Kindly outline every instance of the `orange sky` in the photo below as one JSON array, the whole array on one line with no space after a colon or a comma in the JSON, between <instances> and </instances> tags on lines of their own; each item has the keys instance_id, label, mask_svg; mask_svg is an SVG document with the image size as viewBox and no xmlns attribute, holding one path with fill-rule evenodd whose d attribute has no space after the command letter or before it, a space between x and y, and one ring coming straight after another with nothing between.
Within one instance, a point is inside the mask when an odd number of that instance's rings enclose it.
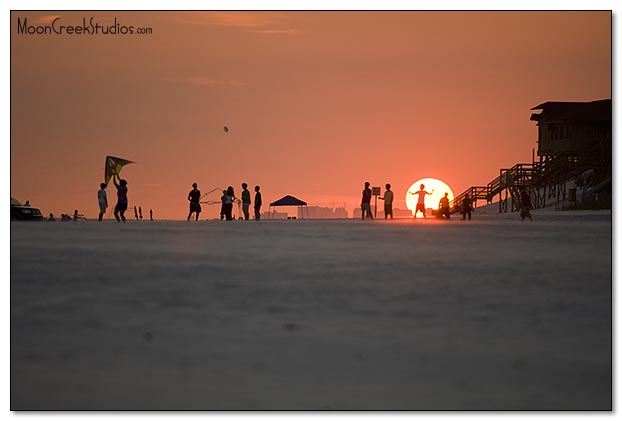
<instances>
[{"instance_id":1,"label":"orange sky","mask_svg":"<svg viewBox=\"0 0 622 421\"><path fill-rule=\"evenodd\" d=\"M289 193L311 203L327 206L332 202L346 202L349 213L360 204L360 193L366 180L379 187L391 182L396 195L395 207L405 208L404 192L416 179L432 177L445 181L457 195L470 186L485 184L498 175L499 168L530 160L537 138L535 124L529 120L532 107L546 101L589 101L611 97L611 16L609 12L46 12L11 12L11 196L41 208L44 213L72 212L76 208L90 217L97 217L97 192L107 154L138 162L124 168L122 176L128 180L130 204L153 209L157 219L185 219L188 209L187 194L195 180L202 191L233 184L239 196L241 182L262 185L265 205ZM17 35L17 17L36 25L48 24L55 14L63 25L77 25L92 16L103 25L116 19L122 25L153 28L153 35L116 36L94 35ZM219 207L205 205L203 217L216 217ZM109 202L115 203L115 188L108 187Z\"/></svg>"}]
</instances>

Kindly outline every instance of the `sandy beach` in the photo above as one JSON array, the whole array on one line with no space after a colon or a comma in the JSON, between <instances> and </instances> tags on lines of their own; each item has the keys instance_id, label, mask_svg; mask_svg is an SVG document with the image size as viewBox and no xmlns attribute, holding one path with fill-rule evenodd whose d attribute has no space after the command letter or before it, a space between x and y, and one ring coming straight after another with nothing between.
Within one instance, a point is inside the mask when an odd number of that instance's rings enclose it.
<instances>
[{"instance_id":1,"label":"sandy beach","mask_svg":"<svg viewBox=\"0 0 622 421\"><path fill-rule=\"evenodd\" d=\"M11 222L11 410L478 410L610 410L612 406L612 212L534 212L534 222L521 222L517 214L476 213L473 221L377 221L343 220L152 222Z\"/></svg>"}]
</instances>

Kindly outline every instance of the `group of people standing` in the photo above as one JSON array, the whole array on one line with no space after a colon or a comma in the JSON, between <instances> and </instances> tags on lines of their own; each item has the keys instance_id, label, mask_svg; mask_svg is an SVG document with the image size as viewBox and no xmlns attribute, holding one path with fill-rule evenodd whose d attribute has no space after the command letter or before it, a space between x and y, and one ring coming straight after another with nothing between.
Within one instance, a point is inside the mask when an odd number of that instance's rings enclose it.
<instances>
[{"instance_id":1,"label":"group of people standing","mask_svg":"<svg viewBox=\"0 0 622 421\"><path fill-rule=\"evenodd\" d=\"M362 218L363 220L367 217L373 220L374 218L371 209L371 205L372 191L370 188L370 183L365 181L365 186L362 195L361 209L362 211ZM384 196L379 198L379 199L384 201L384 215L386 220L390 216L393 220L393 212L392 205L394 196L389 183L385 184L385 191Z\"/></svg>"},{"instance_id":2,"label":"group of people standing","mask_svg":"<svg viewBox=\"0 0 622 421\"><path fill-rule=\"evenodd\" d=\"M373 220L373 216L371 210L371 204L372 192L369 182L365 182L365 186L362 195L361 207L363 220L367 217ZM384 201L384 212L385 220L389 218L393 219L393 209L392 207L394 195L391 189L391 186L388 182L385 186L385 192L383 197L379 197L379 199ZM421 183L420 190L414 193L409 191L410 194L417 195L419 196L415 212L413 216L414 218L420 210L422 213L424 218L426 218L425 201L425 196L432 194L434 190L430 192L425 191L425 186Z\"/></svg>"},{"instance_id":3,"label":"group of people standing","mask_svg":"<svg viewBox=\"0 0 622 421\"><path fill-rule=\"evenodd\" d=\"M373 219L371 208L372 191L369 182L365 182L365 186L362 195L361 207L362 213L362 219L368 218ZM418 212L422 213L424 219L427 219L425 203L425 196L433 194L434 188L431 192L425 191L425 185L421 183L419 192L408 192L409 194L418 196L417 204L412 218L416 218ZM391 190L391 186L388 182L385 186L385 192L383 197L378 198L384 201L384 214L386 220L389 216L393 220L393 211L392 206L394 195ZM439 208L436 214L438 217L450 219L450 211L448 193L445 193L444 197L439 200ZM461 211L464 219L471 219L472 202L467 193L462 202Z\"/></svg>"},{"instance_id":4,"label":"group of people standing","mask_svg":"<svg viewBox=\"0 0 622 421\"><path fill-rule=\"evenodd\" d=\"M117 203L114 209L114 215L117 222L126 222L125 213L128 207L127 188L127 181L119 178L117 174L113 174L113 182L117 190ZM233 202L240 202L235 196L233 187L229 186L227 190L223 190L223 195L221 198L221 204L220 219L233 220L232 214ZM192 189L188 195L189 207L188 222L194 212L197 222L201 211L201 193L198 189L197 183L192 183ZM101 183L98 193L98 200L100 211L99 218L101 222L108 207L106 188L106 183ZM246 220L250 219L249 209L251 204L251 195L246 183L242 183L242 209ZM259 186L255 186L254 211L256 220L260 219L260 213L262 204L262 200ZM150 209L150 220L153 220L153 213ZM140 216L142 220L142 208ZM134 209L136 215L136 207Z\"/></svg>"},{"instance_id":5,"label":"group of people standing","mask_svg":"<svg viewBox=\"0 0 622 421\"><path fill-rule=\"evenodd\" d=\"M236 198L233 187L229 186L223 193L221 197L221 201L220 220L233 220L232 210L235 202L240 203L240 199ZM201 210L200 200L201 194L197 187L197 183L192 184L193 190L189 191L188 198L190 205L190 211L187 218L188 222L194 212L196 215L196 220L198 221ZM242 183L241 203L245 221L250 219L250 215L249 211L251 203L251 194L246 183ZM261 216L262 197L260 191L260 186L255 186L254 211L255 219L259 220Z\"/></svg>"},{"instance_id":6,"label":"group of people standing","mask_svg":"<svg viewBox=\"0 0 622 421\"><path fill-rule=\"evenodd\" d=\"M117 190L117 203L114 209L114 215L117 222L126 222L125 213L128 206L127 189L127 181L119 178L117 174L113 174L113 182ZM221 204L220 219L233 220L232 212L234 202L240 203L240 199L236 199L233 187L229 186L223 193L221 197ZM194 212L197 222L201 211L201 193L198 189L197 183L192 183L193 189L188 193L189 213L187 218L188 222ZM369 182L365 182L361 203L362 219L368 218L374 219L371 209L372 192ZM407 193L419 196L413 217L415 218L420 211L426 220L425 196L433 194L434 190L427 192L424 184L420 184L420 191ZM379 199L384 201L384 219L393 218L393 203L394 195L391 189L391 185L386 183L384 196ZM245 221L250 219L251 194L246 183L242 183L241 203ZM530 214L531 202L528 190L521 188L521 219L532 218ZM108 207L106 184L101 182L98 194L98 201L100 210L99 221L101 221ZM467 193L463 199L460 208L462 219L471 219L472 205L473 201ZM448 193L439 201L438 217L449 219L450 213ZM255 186L254 211L255 219L260 221L261 213L262 199L259 185ZM150 209L150 219L152 220L152 213Z\"/></svg>"},{"instance_id":7,"label":"group of people standing","mask_svg":"<svg viewBox=\"0 0 622 421\"><path fill-rule=\"evenodd\" d=\"M365 186L362 195L361 209L362 211L362 219L364 220L366 216L373 220L373 216L371 210L371 205L372 191L370 188L370 183L365 181ZM384 214L386 219L390 216L393 220L393 212L392 205L394 196L389 183L385 184L385 192L383 197L379 199L384 201Z\"/></svg>"},{"instance_id":8,"label":"group of people standing","mask_svg":"<svg viewBox=\"0 0 622 421\"><path fill-rule=\"evenodd\" d=\"M529 210L532 208L531 198L527 189L524 186L520 188L520 215L522 220L528 219L533 220ZM369 182L365 182L365 186L362 195L361 208L363 221L366 217L373 219L371 208L372 191ZM421 183L419 192L408 192L409 194L418 195L418 199L413 218L416 218L418 212L422 213L424 219L427 219L425 203L425 197L433 193L434 189L430 192L425 191L425 185ZM471 214L473 210L473 205L474 199L466 192L459 205L455 207L462 215L462 220L466 219L471 220ZM384 201L384 214L386 219L390 216L393 220L393 213L392 206L394 194L391 190L391 185L387 183L385 186L386 190L383 197L378 198ZM448 193L446 192L444 196L439 202L439 207L437 211L433 212L435 216L439 218L450 219L450 207Z\"/></svg>"}]
</instances>

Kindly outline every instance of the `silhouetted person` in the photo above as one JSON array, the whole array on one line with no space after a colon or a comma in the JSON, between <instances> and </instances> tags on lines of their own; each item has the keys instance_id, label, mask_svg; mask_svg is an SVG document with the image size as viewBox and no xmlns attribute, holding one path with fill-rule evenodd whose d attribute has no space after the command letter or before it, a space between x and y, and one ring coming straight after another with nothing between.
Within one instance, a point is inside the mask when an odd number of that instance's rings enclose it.
<instances>
[{"instance_id":1,"label":"silhouetted person","mask_svg":"<svg viewBox=\"0 0 622 421\"><path fill-rule=\"evenodd\" d=\"M525 218L530 218L528 219L532 220L532 217L530 213L531 205L531 201L530 196L528 191L523 187L521 190L520 194L521 198L521 208L520 212L521 220L525 221Z\"/></svg>"},{"instance_id":2,"label":"silhouetted person","mask_svg":"<svg viewBox=\"0 0 622 421\"><path fill-rule=\"evenodd\" d=\"M138 209L139 213L139 217L142 221L143 218L142 211L142 209L140 205Z\"/></svg>"},{"instance_id":3,"label":"silhouetted person","mask_svg":"<svg viewBox=\"0 0 622 421\"><path fill-rule=\"evenodd\" d=\"M189 192L188 197L189 203L190 201L189 208L189 213L187 219L189 221L192 215L192 213L196 213L196 221L198 221L201 210L200 201L201 194L197 187L197 183L196 182L192 184L193 189Z\"/></svg>"},{"instance_id":4,"label":"silhouetted person","mask_svg":"<svg viewBox=\"0 0 622 421\"><path fill-rule=\"evenodd\" d=\"M133 207L133 208L135 216L135 219L138 220L139 218L138 219L138 214L136 206Z\"/></svg>"},{"instance_id":5,"label":"silhouetted person","mask_svg":"<svg viewBox=\"0 0 622 421\"><path fill-rule=\"evenodd\" d=\"M468 193L467 193L463 199L462 202L461 206L462 220L465 220L468 215L468 220L471 220L472 205L472 201Z\"/></svg>"},{"instance_id":6,"label":"silhouetted person","mask_svg":"<svg viewBox=\"0 0 622 421\"><path fill-rule=\"evenodd\" d=\"M79 219L86 219L83 214L79 214L77 208L75 211L74 209L73 220L73 221L77 221Z\"/></svg>"},{"instance_id":7,"label":"silhouetted person","mask_svg":"<svg viewBox=\"0 0 622 421\"><path fill-rule=\"evenodd\" d=\"M425 187L424 184L420 184L420 190L414 193L409 191L408 193L414 195L418 195L418 199L415 212L412 218L416 218L417 212L420 211L423 215L424 219L427 219L426 214L425 201L425 197L426 195L430 195L434 192L434 188L431 193L424 190Z\"/></svg>"},{"instance_id":8,"label":"silhouetted person","mask_svg":"<svg viewBox=\"0 0 622 421\"><path fill-rule=\"evenodd\" d=\"M251 202L251 197L250 192L247 188L247 184L246 183L242 183L242 189L243 187L242 196L242 206L244 217L245 220L249 220L249 209Z\"/></svg>"},{"instance_id":9,"label":"silhouetted person","mask_svg":"<svg viewBox=\"0 0 622 421\"><path fill-rule=\"evenodd\" d=\"M221 203L220 220L223 220L225 217L225 204L227 192L226 190L223 190L223 194L221 197Z\"/></svg>"},{"instance_id":10,"label":"silhouetted person","mask_svg":"<svg viewBox=\"0 0 622 421\"><path fill-rule=\"evenodd\" d=\"M260 186L256 185L254 189L255 191L254 208L255 218L256 220L260 220L261 214L260 216L260 211L262 204L262 199L260 191Z\"/></svg>"},{"instance_id":11,"label":"silhouetted person","mask_svg":"<svg viewBox=\"0 0 622 421\"><path fill-rule=\"evenodd\" d=\"M29 207L30 207L30 205L29 200L26 200L24 204L24 206Z\"/></svg>"},{"instance_id":12,"label":"silhouetted person","mask_svg":"<svg viewBox=\"0 0 622 421\"><path fill-rule=\"evenodd\" d=\"M236 198L235 197L234 190L232 186L229 186L226 191L225 198L224 210L225 212L225 218L229 221L233 219L232 214L232 212L233 204Z\"/></svg>"},{"instance_id":13,"label":"silhouetted person","mask_svg":"<svg viewBox=\"0 0 622 421\"><path fill-rule=\"evenodd\" d=\"M373 221L373 216L371 212L371 204L372 190L369 188L370 184L369 182L365 182L365 186L362 192L362 200L361 204L362 216L363 221L366 217L366 213Z\"/></svg>"},{"instance_id":14,"label":"silhouetted person","mask_svg":"<svg viewBox=\"0 0 622 421\"><path fill-rule=\"evenodd\" d=\"M101 221L106 211L108 206L106 190L106 186L105 182L100 184L100 189L98 192L98 201L100 210L98 220Z\"/></svg>"},{"instance_id":15,"label":"silhouetted person","mask_svg":"<svg viewBox=\"0 0 622 421\"><path fill-rule=\"evenodd\" d=\"M150 221L153 221L153 212L151 208L149 212L150 214Z\"/></svg>"},{"instance_id":16,"label":"silhouetted person","mask_svg":"<svg viewBox=\"0 0 622 421\"><path fill-rule=\"evenodd\" d=\"M123 179L119 179L118 175L115 173L113 176L113 182L117 190L117 203L114 210L114 215L117 222L126 222L125 211L127 210L128 202L127 194L128 190L127 185L127 181Z\"/></svg>"},{"instance_id":17,"label":"silhouetted person","mask_svg":"<svg viewBox=\"0 0 622 421\"><path fill-rule=\"evenodd\" d=\"M56 221L55 217L54 217L53 213L50 213L48 218L47 221Z\"/></svg>"},{"instance_id":18,"label":"silhouetted person","mask_svg":"<svg viewBox=\"0 0 622 421\"><path fill-rule=\"evenodd\" d=\"M439 204L439 215L440 217L444 217L448 219L450 219L450 211L449 204L448 193L446 192L444 197L440 199Z\"/></svg>"},{"instance_id":19,"label":"silhouetted person","mask_svg":"<svg viewBox=\"0 0 622 421\"><path fill-rule=\"evenodd\" d=\"M387 183L385 186L386 190L383 198L380 198L380 200L384 200L384 212L385 218L386 220L389 214L393 220L393 212L392 208L393 196L393 192L389 189L391 189L391 185Z\"/></svg>"}]
</instances>

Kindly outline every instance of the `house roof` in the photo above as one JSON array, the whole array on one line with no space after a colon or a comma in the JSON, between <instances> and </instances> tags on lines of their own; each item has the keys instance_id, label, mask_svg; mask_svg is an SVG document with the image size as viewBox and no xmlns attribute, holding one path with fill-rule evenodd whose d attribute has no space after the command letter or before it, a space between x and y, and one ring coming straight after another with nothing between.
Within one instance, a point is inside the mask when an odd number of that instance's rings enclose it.
<instances>
[{"instance_id":1,"label":"house roof","mask_svg":"<svg viewBox=\"0 0 622 421\"><path fill-rule=\"evenodd\" d=\"M533 114L530 120L541 121L562 121L567 120L589 122L604 121L611 121L612 117L611 99L607 99L589 102L556 102L552 101L543 103L531 109L534 110L542 110L541 114Z\"/></svg>"}]
</instances>

